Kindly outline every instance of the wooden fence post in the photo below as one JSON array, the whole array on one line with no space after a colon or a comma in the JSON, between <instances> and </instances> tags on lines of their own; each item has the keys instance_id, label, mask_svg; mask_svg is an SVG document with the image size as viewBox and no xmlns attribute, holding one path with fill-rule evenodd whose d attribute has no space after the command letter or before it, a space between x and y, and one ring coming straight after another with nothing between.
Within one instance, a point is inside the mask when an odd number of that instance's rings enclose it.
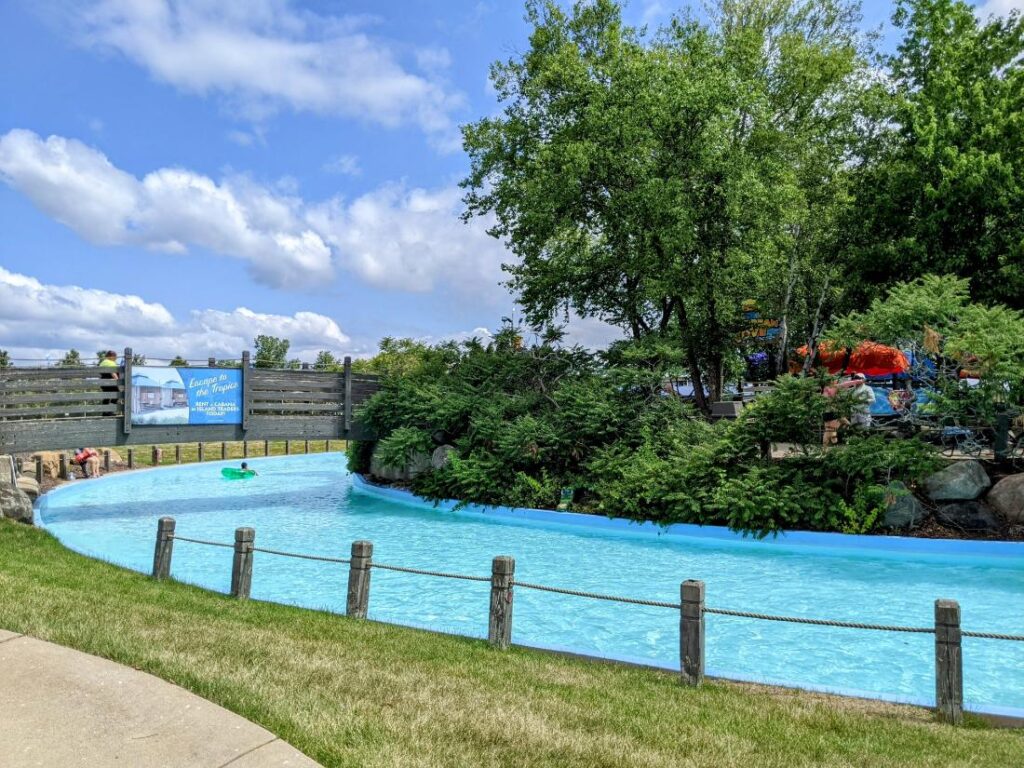
<instances>
[{"instance_id":1,"label":"wooden fence post","mask_svg":"<svg viewBox=\"0 0 1024 768\"><path fill-rule=\"evenodd\" d=\"M310 442L308 439L304 440L304 453L307 454L310 452Z\"/></svg>"},{"instance_id":2,"label":"wooden fence post","mask_svg":"<svg viewBox=\"0 0 1024 768\"><path fill-rule=\"evenodd\" d=\"M135 465L134 456L134 448L127 448L127 466L129 469L133 469Z\"/></svg>"},{"instance_id":3,"label":"wooden fence post","mask_svg":"<svg viewBox=\"0 0 1024 768\"><path fill-rule=\"evenodd\" d=\"M936 684L936 707L940 718L955 725L960 725L963 721L963 684L960 607L957 601L940 599L935 601L935 662Z\"/></svg>"},{"instance_id":4,"label":"wooden fence post","mask_svg":"<svg viewBox=\"0 0 1024 768\"><path fill-rule=\"evenodd\" d=\"M270 456L270 441L265 439L263 442L264 456Z\"/></svg>"},{"instance_id":5,"label":"wooden fence post","mask_svg":"<svg viewBox=\"0 0 1024 768\"><path fill-rule=\"evenodd\" d=\"M163 449L157 446L153 446L152 451L152 465L157 466L161 464L163 456Z\"/></svg>"},{"instance_id":6,"label":"wooden fence post","mask_svg":"<svg viewBox=\"0 0 1024 768\"><path fill-rule=\"evenodd\" d=\"M252 392L251 387L252 381L250 352L248 350L244 350L241 355L242 415L241 416L241 426L243 434L249 429L249 419L252 403Z\"/></svg>"},{"instance_id":7,"label":"wooden fence post","mask_svg":"<svg viewBox=\"0 0 1024 768\"><path fill-rule=\"evenodd\" d=\"M291 441L289 440L285 440L285 455L290 455L291 453Z\"/></svg>"},{"instance_id":8,"label":"wooden fence post","mask_svg":"<svg viewBox=\"0 0 1024 768\"><path fill-rule=\"evenodd\" d=\"M513 589L515 566L515 559L510 556L498 556L492 560L492 570L488 635L490 645L503 650L510 647L513 609Z\"/></svg>"},{"instance_id":9,"label":"wooden fence post","mask_svg":"<svg viewBox=\"0 0 1024 768\"><path fill-rule=\"evenodd\" d=\"M36 461L35 476L37 483L43 483L43 463L42 458L37 456Z\"/></svg>"},{"instance_id":10,"label":"wooden fence post","mask_svg":"<svg viewBox=\"0 0 1024 768\"><path fill-rule=\"evenodd\" d=\"M111 451L108 449L104 449L103 454L103 466L104 472L109 473L111 466Z\"/></svg>"},{"instance_id":11,"label":"wooden fence post","mask_svg":"<svg viewBox=\"0 0 1024 768\"><path fill-rule=\"evenodd\" d=\"M200 441L197 445L197 462L204 462L204 444Z\"/></svg>"},{"instance_id":12,"label":"wooden fence post","mask_svg":"<svg viewBox=\"0 0 1024 768\"><path fill-rule=\"evenodd\" d=\"M69 477L68 455L62 452L59 455L59 478L66 481Z\"/></svg>"},{"instance_id":13,"label":"wooden fence post","mask_svg":"<svg viewBox=\"0 0 1024 768\"><path fill-rule=\"evenodd\" d=\"M351 549L351 556L348 586L346 616L363 619L367 617L371 575L373 544L369 541L361 540L353 542Z\"/></svg>"},{"instance_id":14,"label":"wooden fence post","mask_svg":"<svg viewBox=\"0 0 1024 768\"><path fill-rule=\"evenodd\" d=\"M249 458L249 444L247 440L243 440L243 458Z\"/></svg>"},{"instance_id":15,"label":"wooden fence post","mask_svg":"<svg viewBox=\"0 0 1024 768\"><path fill-rule=\"evenodd\" d=\"M125 347L121 375L123 390L123 398L122 396L123 408L122 431L127 436L131 431L132 421L131 417L132 405L132 368L133 352L130 347Z\"/></svg>"},{"instance_id":16,"label":"wooden fence post","mask_svg":"<svg viewBox=\"0 0 1024 768\"><path fill-rule=\"evenodd\" d=\"M175 519L170 517L161 517L158 522L157 533L153 564L152 575L154 579L168 579L170 575L171 564L173 549L173 537L175 529Z\"/></svg>"},{"instance_id":17,"label":"wooden fence post","mask_svg":"<svg viewBox=\"0 0 1024 768\"><path fill-rule=\"evenodd\" d=\"M682 582L680 589L681 599L680 622L680 665L681 681L686 685L697 686L702 683L704 675L705 651L705 583L695 579Z\"/></svg>"},{"instance_id":18,"label":"wooden fence post","mask_svg":"<svg viewBox=\"0 0 1024 768\"><path fill-rule=\"evenodd\" d=\"M227 442L222 441L221 446L221 459L225 461L228 457L227 452L228 454Z\"/></svg>"},{"instance_id":19,"label":"wooden fence post","mask_svg":"<svg viewBox=\"0 0 1024 768\"><path fill-rule=\"evenodd\" d=\"M330 439L326 439L325 442L324 451L326 452L330 452Z\"/></svg>"},{"instance_id":20,"label":"wooden fence post","mask_svg":"<svg viewBox=\"0 0 1024 768\"><path fill-rule=\"evenodd\" d=\"M350 356L345 356L343 367L344 396L343 425L344 436L347 440L351 429L352 407L352 361Z\"/></svg>"},{"instance_id":21,"label":"wooden fence post","mask_svg":"<svg viewBox=\"0 0 1024 768\"><path fill-rule=\"evenodd\" d=\"M175 463L180 465L181 461L181 445L176 443L175 448Z\"/></svg>"},{"instance_id":22,"label":"wooden fence post","mask_svg":"<svg viewBox=\"0 0 1024 768\"><path fill-rule=\"evenodd\" d=\"M253 528L244 527L236 529L235 534L234 552L231 579L231 596L241 599L248 599L250 595L253 563L253 552L255 533Z\"/></svg>"}]
</instances>

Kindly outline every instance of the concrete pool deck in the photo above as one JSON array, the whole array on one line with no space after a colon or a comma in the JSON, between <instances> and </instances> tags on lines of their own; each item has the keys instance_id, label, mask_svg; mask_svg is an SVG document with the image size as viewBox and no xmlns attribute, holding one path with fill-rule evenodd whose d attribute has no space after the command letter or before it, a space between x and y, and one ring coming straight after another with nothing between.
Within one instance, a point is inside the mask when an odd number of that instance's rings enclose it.
<instances>
[{"instance_id":1,"label":"concrete pool deck","mask_svg":"<svg viewBox=\"0 0 1024 768\"><path fill-rule=\"evenodd\" d=\"M12 768L44 766L120 766L147 767L317 768L318 764L261 727L175 685L117 663L37 639L0 629L0 753L3 765Z\"/></svg>"}]
</instances>

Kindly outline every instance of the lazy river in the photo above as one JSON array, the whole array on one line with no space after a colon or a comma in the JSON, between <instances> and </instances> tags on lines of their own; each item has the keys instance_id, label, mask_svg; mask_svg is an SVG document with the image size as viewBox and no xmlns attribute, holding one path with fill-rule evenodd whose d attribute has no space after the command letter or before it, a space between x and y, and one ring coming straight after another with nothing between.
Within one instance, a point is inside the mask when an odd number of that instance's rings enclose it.
<instances>
[{"instance_id":1,"label":"lazy river","mask_svg":"<svg viewBox=\"0 0 1024 768\"><path fill-rule=\"evenodd\" d=\"M668 529L572 514L516 510L438 508L404 493L372 488L346 471L344 455L335 453L248 461L260 474L249 480L225 480L216 462L121 474L68 484L40 498L36 520L72 550L146 573L150 572L158 517L173 516L178 535L231 543L236 527L253 526L258 547L346 558L353 539L373 541L375 562L488 577L493 555L514 555L518 581L677 603L681 580L704 579L708 607L882 624L932 626L935 598L959 600L965 630L1024 634L1024 544L946 541L794 533L777 540L754 541L719 529L677 525ZM934 702L934 636L846 629L707 615L707 674L924 704ZM678 668L678 612L517 589L513 628L516 643ZM377 570L372 577L369 614L371 619L472 636L486 636L489 585ZM252 598L344 613L348 566L255 553ZM1024 642L963 639L965 698L969 709L1024 716ZM176 541L172 577L225 593L230 586L231 551Z\"/></svg>"}]
</instances>

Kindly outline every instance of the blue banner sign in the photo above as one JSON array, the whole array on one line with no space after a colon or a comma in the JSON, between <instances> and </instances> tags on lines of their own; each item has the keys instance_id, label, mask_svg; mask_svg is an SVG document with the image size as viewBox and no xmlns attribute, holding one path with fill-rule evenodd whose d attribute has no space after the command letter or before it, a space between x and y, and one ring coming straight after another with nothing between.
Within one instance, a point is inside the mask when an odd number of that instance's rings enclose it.
<instances>
[{"instance_id":1,"label":"blue banner sign","mask_svg":"<svg viewBox=\"0 0 1024 768\"><path fill-rule=\"evenodd\" d=\"M238 369L158 367L152 366L138 366L132 368L131 387L131 425L181 425L240 424L242 420L242 371Z\"/></svg>"}]
</instances>

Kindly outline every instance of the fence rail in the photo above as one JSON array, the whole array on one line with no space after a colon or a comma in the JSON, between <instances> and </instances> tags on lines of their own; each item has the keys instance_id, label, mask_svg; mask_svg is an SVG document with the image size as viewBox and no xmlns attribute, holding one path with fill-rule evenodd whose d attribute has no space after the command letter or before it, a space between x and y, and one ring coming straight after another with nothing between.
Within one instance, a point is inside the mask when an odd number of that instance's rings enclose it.
<instances>
[{"instance_id":1,"label":"fence rail","mask_svg":"<svg viewBox=\"0 0 1024 768\"><path fill-rule=\"evenodd\" d=\"M132 350L124 350L124 364L115 368L86 367L0 368L0 453L66 449L84 446L114 446L161 443L231 441L270 439L360 439L368 437L353 417L357 409L380 388L379 376L352 372L351 359L346 357L342 372L254 367L247 352L228 367L241 369L241 422L237 424L207 425L132 425ZM205 366L217 368L217 361L211 358Z\"/></svg>"},{"instance_id":2,"label":"fence rail","mask_svg":"<svg viewBox=\"0 0 1024 768\"><path fill-rule=\"evenodd\" d=\"M960 725L963 719L963 680L962 637L1007 641L1024 641L1024 635L968 631L960 627L960 607L956 601L939 599L934 603L935 621L933 626L917 627L786 616L708 607L705 602L705 585L703 581L689 580L681 582L679 603L611 595L518 581L514 579L515 559L507 555L493 558L491 577L429 570L372 562L373 544L367 541L353 541L350 559L275 550L255 546L255 531L251 528L237 528L234 545L176 535L174 518L163 517L158 522L152 574L155 579L170 578L173 547L175 541L233 549L231 596L248 600L252 580L253 556L256 552L285 557L350 565L345 615L355 618L367 618L372 569L491 584L487 642L498 648L505 649L511 644L514 587L591 599L675 610L680 614L679 652L681 682L699 686L705 677L705 618L707 614L751 619L863 630L931 634L935 635L936 711L942 719Z\"/></svg>"}]
</instances>

